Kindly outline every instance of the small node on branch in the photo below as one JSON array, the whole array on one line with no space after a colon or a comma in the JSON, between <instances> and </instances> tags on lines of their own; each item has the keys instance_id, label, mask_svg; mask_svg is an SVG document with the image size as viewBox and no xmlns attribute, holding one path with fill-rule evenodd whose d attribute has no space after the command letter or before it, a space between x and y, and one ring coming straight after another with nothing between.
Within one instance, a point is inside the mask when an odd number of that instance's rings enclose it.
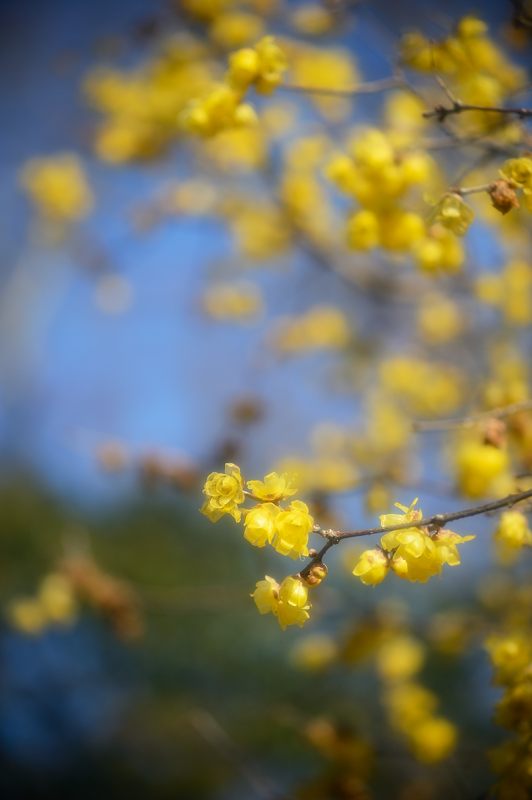
<instances>
[{"instance_id":1,"label":"small node on branch","mask_svg":"<svg viewBox=\"0 0 532 800\"><path fill-rule=\"evenodd\" d=\"M483 433L483 440L485 444L488 444L500 449L505 446L506 442L507 425L503 420L495 417L491 417L485 422Z\"/></svg>"}]
</instances>

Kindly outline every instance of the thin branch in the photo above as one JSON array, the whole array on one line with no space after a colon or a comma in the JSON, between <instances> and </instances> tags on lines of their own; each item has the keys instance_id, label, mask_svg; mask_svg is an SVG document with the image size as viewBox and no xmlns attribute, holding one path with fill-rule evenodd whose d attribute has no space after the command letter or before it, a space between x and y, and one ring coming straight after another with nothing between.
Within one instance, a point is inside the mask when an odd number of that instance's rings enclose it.
<instances>
[{"instance_id":1,"label":"thin branch","mask_svg":"<svg viewBox=\"0 0 532 800\"><path fill-rule=\"evenodd\" d=\"M362 94L371 94L398 88L405 85L405 79L398 75L358 84L351 87L343 88L324 87L304 85L286 82L281 83L279 88L284 90L301 94L312 94L336 97L351 97Z\"/></svg>"},{"instance_id":2,"label":"thin branch","mask_svg":"<svg viewBox=\"0 0 532 800\"><path fill-rule=\"evenodd\" d=\"M493 187L493 183L484 184L470 187L455 187L450 190L450 193L459 195L461 197L476 193L480 193L489 192Z\"/></svg>"},{"instance_id":3,"label":"thin branch","mask_svg":"<svg viewBox=\"0 0 532 800\"><path fill-rule=\"evenodd\" d=\"M532 117L532 108L518 107L485 106L481 105L464 103L458 100L454 100L450 106L445 106L441 104L436 105L432 110L423 112L423 117L427 119L436 118L439 122L443 122L450 116L459 114L470 111L477 111L489 113L497 113L501 114L514 115L521 119Z\"/></svg>"},{"instance_id":4,"label":"thin branch","mask_svg":"<svg viewBox=\"0 0 532 800\"><path fill-rule=\"evenodd\" d=\"M479 422L492 418L503 419L523 411L532 410L532 399L503 406L463 417L459 417L425 421L421 420L413 422L413 430L419 432L441 431L456 428L472 426Z\"/></svg>"},{"instance_id":5,"label":"thin branch","mask_svg":"<svg viewBox=\"0 0 532 800\"><path fill-rule=\"evenodd\" d=\"M492 512L506 507L510 507L522 501L532 498L532 489L512 494L500 499L481 505L459 511L442 514L438 514L418 520L412 520L389 526L381 526L350 531L338 531L331 529L321 531L321 535L326 537L327 541L318 553L314 555L306 566L300 573L302 577L306 577L314 565L322 562L324 556L330 548L344 540L412 528L425 528L440 529L449 522Z\"/></svg>"}]
</instances>

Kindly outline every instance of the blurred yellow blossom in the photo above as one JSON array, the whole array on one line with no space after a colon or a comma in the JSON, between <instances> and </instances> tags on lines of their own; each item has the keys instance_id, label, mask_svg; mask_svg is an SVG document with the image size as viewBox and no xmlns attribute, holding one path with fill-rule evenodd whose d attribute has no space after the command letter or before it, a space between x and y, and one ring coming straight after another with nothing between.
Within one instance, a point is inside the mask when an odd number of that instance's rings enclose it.
<instances>
[{"instance_id":1,"label":"blurred yellow blossom","mask_svg":"<svg viewBox=\"0 0 532 800\"><path fill-rule=\"evenodd\" d=\"M351 331L348 321L341 310L333 306L316 305L300 316L284 318L277 323L272 339L274 348L281 353L290 354L302 351L326 349L337 349L345 347L351 338Z\"/></svg>"},{"instance_id":2,"label":"blurred yellow blossom","mask_svg":"<svg viewBox=\"0 0 532 800\"><path fill-rule=\"evenodd\" d=\"M206 290L202 299L203 311L217 321L246 321L256 318L263 311L262 299L258 288L253 283L213 283Z\"/></svg>"},{"instance_id":3,"label":"blurred yellow blossom","mask_svg":"<svg viewBox=\"0 0 532 800\"><path fill-rule=\"evenodd\" d=\"M39 158L33 158L26 162L21 171L20 177L21 183L43 218L54 222L67 223L77 221L88 215L93 205L93 197L80 159L74 154L66 153L61 155Z\"/></svg>"}]
</instances>

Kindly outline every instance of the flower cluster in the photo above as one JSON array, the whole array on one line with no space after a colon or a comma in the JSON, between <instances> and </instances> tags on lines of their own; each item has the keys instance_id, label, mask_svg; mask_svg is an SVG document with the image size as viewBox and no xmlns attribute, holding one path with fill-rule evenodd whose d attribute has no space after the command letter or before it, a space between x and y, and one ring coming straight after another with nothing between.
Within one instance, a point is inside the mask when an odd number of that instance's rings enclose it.
<instances>
[{"instance_id":1,"label":"flower cluster","mask_svg":"<svg viewBox=\"0 0 532 800\"><path fill-rule=\"evenodd\" d=\"M243 518L244 526L244 538L255 547L265 547L268 543L280 554L295 559L309 555L308 540L314 526L314 521L306 504L300 500L293 500L284 508L281 503L294 495L297 490L290 475L273 472L266 475L263 480L249 480L246 489L239 467L228 462L225 466L225 473L211 473L208 477L203 490L207 498L201 510L211 521L216 522L225 514L230 515L238 522ZM282 628L292 624L303 624L308 618L307 585L317 585L326 574L315 570L305 583L302 578L286 578L279 588L275 581L269 577L259 583L253 597L261 613L271 612L276 615ZM245 509L240 507L248 497L258 503L252 507Z\"/></svg>"},{"instance_id":2,"label":"flower cluster","mask_svg":"<svg viewBox=\"0 0 532 800\"><path fill-rule=\"evenodd\" d=\"M402 60L410 67L419 71L445 75L450 84L454 94L466 103L487 106L500 106L507 93L514 91L527 83L522 69L512 64L489 36L486 22L472 16L466 16L459 21L452 35L436 42L417 32L408 33L403 38L401 50ZM482 132L501 126L501 120L498 114L487 115L480 112L473 112L459 120L460 128L466 131Z\"/></svg>"},{"instance_id":3,"label":"flower cluster","mask_svg":"<svg viewBox=\"0 0 532 800\"><path fill-rule=\"evenodd\" d=\"M302 626L309 618L310 603L308 601L308 588L299 576L287 576L280 585L271 576L265 576L264 580L257 582L255 590L252 596L260 614L272 613L277 619L283 631L287 626L294 625Z\"/></svg>"},{"instance_id":4,"label":"flower cluster","mask_svg":"<svg viewBox=\"0 0 532 800\"><path fill-rule=\"evenodd\" d=\"M489 755L492 767L499 777L497 784L497 796L503 800L526 800L532 790L532 761L531 752L532 730L532 644L529 635L519 631L511 631L491 636L485 643L493 666L495 683L504 687L504 694L496 706L495 721L502 726L513 733L513 737L492 750Z\"/></svg>"},{"instance_id":5,"label":"flower cluster","mask_svg":"<svg viewBox=\"0 0 532 800\"><path fill-rule=\"evenodd\" d=\"M77 603L74 589L70 580L62 574L53 572L45 576L41 582L35 596L15 598L8 607L8 619L15 628L28 635L37 635L50 626L68 626L75 621L77 614Z\"/></svg>"},{"instance_id":6,"label":"flower cluster","mask_svg":"<svg viewBox=\"0 0 532 800\"><path fill-rule=\"evenodd\" d=\"M287 66L285 54L272 36L265 36L252 48L243 48L231 54L229 58L229 66L224 81L214 86L205 96L191 101L181 114L181 122L185 130L205 136L210 136L226 129L251 125L256 122L256 112L250 104L243 102L246 93L252 86L258 93L269 94L278 85Z\"/></svg>"},{"instance_id":7,"label":"flower cluster","mask_svg":"<svg viewBox=\"0 0 532 800\"><path fill-rule=\"evenodd\" d=\"M364 551L360 556L353 570L353 575L358 576L365 585L377 585L383 581L390 569L403 579L418 582L425 582L430 578L440 573L444 565L455 566L460 564L460 557L457 545L472 540L475 536L462 536L449 530L438 528L431 532L424 528L416 526L415 522L422 519L422 510L416 509L417 497L409 507L396 503L402 513L385 514L380 516L381 527L388 527L412 522L412 527L389 531L381 537L380 547Z\"/></svg>"},{"instance_id":8,"label":"flower cluster","mask_svg":"<svg viewBox=\"0 0 532 800\"><path fill-rule=\"evenodd\" d=\"M415 677L423 665L425 658L425 649L420 641L400 631L398 633L386 636L377 651L377 670L384 685L383 701L390 725L405 741L410 750L419 761L429 764L440 762L449 756L455 748L457 737L456 727L448 720L435 714L438 702L437 696L417 681Z\"/></svg>"},{"instance_id":9,"label":"flower cluster","mask_svg":"<svg viewBox=\"0 0 532 800\"><path fill-rule=\"evenodd\" d=\"M425 236L425 223L420 215L402 208L399 203L411 187L425 183L433 176L434 168L431 158L421 151L409 150L402 151L395 147L389 136L381 130L370 128L362 133L351 142L349 155L339 154L331 160L327 168L327 176L342 191L357 201L362 209L353 211L348 219L346 233L348 246L357 250L369 250L379 246L388 250L400 252L410 251Z\"/></svg>"},{"instance_id":10,"label":"flower cluster","mask_svg":"<svg viewBox=\"0 0 532 800\"><path fill-rule=\"evenodd\" d=\"M294 500L284 509L279 503L295 494L297 490L291 477L285 473L280 475L275 472L267 474L263 481L253 480L247 482L247 490L244 490L244 483L238 466L228 463L225 467L225 473L211 473L205 482L204 493L208 497L201 510L211 521L216 522L225 514L229 514L238 522L244 517L244 538L256 547L263 547L269 544L280 554L296 558L308 555L308 538L313 529L314 521L306 504L299 500ZM248 510L239 508L247 497L260 502Z\"/></svg>"},{"instance_id":11,"label":"flower cluster","mask_svg":"<svg viewBox=\"0 0 532 800\"><path fill-rule=\"evenodd\" d=\"M346 347L352 336L351 329L346 317L341 310L333 306L319 305L311 308L306 312L298 316L286 317L279 320L272 334L272 345L277 352L287 355L315 350L332 350Z\"/></svg>"}]
</instances>

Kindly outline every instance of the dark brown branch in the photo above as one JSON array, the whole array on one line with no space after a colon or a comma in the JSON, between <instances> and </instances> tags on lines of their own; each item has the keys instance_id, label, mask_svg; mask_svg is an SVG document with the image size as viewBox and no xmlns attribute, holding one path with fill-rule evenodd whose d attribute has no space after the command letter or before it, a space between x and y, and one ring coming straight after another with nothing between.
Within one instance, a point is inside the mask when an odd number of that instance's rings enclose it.
<instances>
[{"instance_id":1,"label":"dark brown branch","mask_svg":"<svg viewBox=\"0 0 532 800\"><path fill-rule=\"evenodd\" d=\"M435 118L440 122L444 121L450 116L470 111L479 111L489 113L497 113L510 115L514 115L521 119L532 117L532 108L518 107L509 107L487 106L463 103L458 100L454 100L451 106L445 106L441 104L437 105L431 110L423 113L423 117L428 119Z\"/></svg>"}]
</instances>

